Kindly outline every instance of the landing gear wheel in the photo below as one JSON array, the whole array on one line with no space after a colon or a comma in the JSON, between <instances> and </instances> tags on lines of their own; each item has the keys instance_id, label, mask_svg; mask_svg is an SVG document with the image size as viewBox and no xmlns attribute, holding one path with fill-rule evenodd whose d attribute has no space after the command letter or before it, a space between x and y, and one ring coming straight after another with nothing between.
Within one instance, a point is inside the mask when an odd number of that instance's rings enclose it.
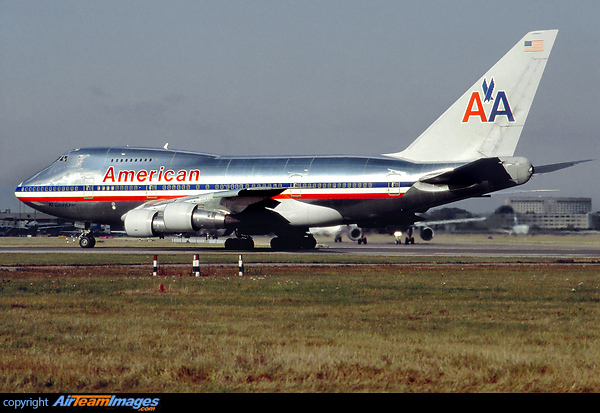
<instances>
[{"instance_id":1,"label":"landing gear wheel","mask_svg":"<svg viewBox=\"0 0 600 413\"><path fill-rule=\"evenodd\" d=\"M252 238L243 238L245 239L240 239L241 243L241 249L246 250L250 250L254 249L254 242Z\"/></svg>"},{"instance_id":2,"label":"landing gear wheel","mask_svg":"<svg viewBox=\"0 0 600 413\"><path fill-rule=\"evenodd\" d=\"M270 243L272 249L280 251L285 250L308 249L313 249L316 247L317 243L316 239L311 235L300 237L276 237L271 240Z\"/></svg>"},{"instance_id":3,"label":"landing gear wheel","mask_svg":"<svg viewBox=\"0 0 600 413\"><path fill-rule=\"evenodd\" d=\"M302 239L301 246L302 249L313 249L316 247L317 243L316 239L311 235L307 236Z\"/></svg>"},{"instance_id":4,"label":"landing gear wheel","mask_svg":"<svg viewBox=\"0 0 600 413\"><path fill-rule=\"evenodd\" d=\"M283 239L279 237L274 237L276 238L271 239L270 243L271 249L279 251L286 249L286 246Z\"/></svg>"},{"instance_id":5,"label":"landing gear wheel","mask_svg":"<svg viewBox=\"0 0 600 413\"><path fill-rule=\"evenodd\" d=\"M254 249L254 242L252 238L228 238L224 243L225 249L230 250L250 250Z\"/></svg>"},{"instance_id":6,"label":"landing gear wheel","mask_svg":"<svg viewBox=\"0 0 600 413\"><path fill-rule=\"evenodd\" d=\"M82 235L79 239L79 244L81 248L92 248L95 246L96 242L95 238L91 235L89 234L85 234L87 235Z\"/></svg>"}]
</instances>

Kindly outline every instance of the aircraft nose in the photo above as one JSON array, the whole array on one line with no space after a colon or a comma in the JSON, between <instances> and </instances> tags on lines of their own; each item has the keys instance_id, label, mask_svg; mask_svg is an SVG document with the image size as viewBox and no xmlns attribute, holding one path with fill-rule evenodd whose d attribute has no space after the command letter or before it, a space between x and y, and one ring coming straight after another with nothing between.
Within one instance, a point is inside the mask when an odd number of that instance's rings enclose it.
<instances>
[{"instance_id":1,"label":"aircraft nose","mask_svg":"<svg viewBox=\"0 0 600 413\"><path fill-rule=\"evenodd\" d=\"M39 173L36 174L26 179L17 186L17 189L25 187L40 185L42 185L42 181L39 177Z\"/></svg>"},{"instance_id":2,"label":"aircraft nose","mask_svg":"<svg viewBox=\"0 0 600 413\"><path fill-rule=\"evenodd\" d=\"M56 167L55 162L26 179L18 185L15 189L15 195L18 199L29 198L28 193L33 192L37 192L38 187L44 186L52 184L55 180L60 171Z\"/></svg>"}]
</instances>

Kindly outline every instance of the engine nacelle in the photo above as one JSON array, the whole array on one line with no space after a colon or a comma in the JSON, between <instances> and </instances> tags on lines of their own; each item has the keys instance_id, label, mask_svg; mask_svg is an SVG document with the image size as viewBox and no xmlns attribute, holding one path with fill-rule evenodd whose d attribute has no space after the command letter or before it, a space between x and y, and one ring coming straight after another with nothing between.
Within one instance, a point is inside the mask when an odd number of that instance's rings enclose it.
<instances>
[{"instance_id":1,"label":"engine nacelle","mask_svg":"<svg viewBox=\"0 0 600 413\"><path fill-rule=\"evenodd\" d=\"M153 221L157 218L158 212L153 210L145 209L130 210L125 216L124 221L125 230L129 236L142 237L151 237L157 235L153 230Z\"/></svg>"},{"instance_id":2,"label":"engine nacelle","mask_svg":"<svg viewBox=\"0 0 600 413\"><path fill-rule=\"evenodd\" d=\"M217 229L222 229L230 226L234 224L239 221L231 217L227 214L220 213L218 212L195 209L192 215L192 223L194 228Z\"/></svg>"},{"instance_id":3,"label":"engine nacelle","mask_svg":"<svg viewBox=\"0 0 600 413\"><path fill-rule=\"evenodd\" d=\"M348 229L348 237L353 241L357 241L363 238L363 229L355 225L350 225Z\"/></svg>"},{"instance_id":4,"label":"engine nacelle","mask_svg":"<svg viewBox=\"0 0 600 413\"><path fill-rule=\"evenodd\" d=\"M195 231L192 221L192 214L197 207L195 204L184 202L174 202L167 205L164 210L163 214L165 227L168 232L179 233L186 233Z\"/></svg>"},{"instance_id":5,"label":"engine nacelle","mask_svg":"<svg viewBox=\"0 0 600 413\"><path fill-rule=\"evenodd\" d=\"M167 233L186 233L195 232L201 229L224 229L238 222L237 220L224 213L213 211L199 210L195 204L180 202L169 203L162 212L148 209L136 209L128 212L124 217L125 230L129 236L142 237L149 237L156 236Z\"/></svg>"},{"instance_id":6,"label":"engine nacelle","mask_svg":"<svg viewBox=\"0 0 600 413\"><path fill-rule=\"evenodd\" d=\"M420 231L420 235L423 240L426 241L430 241L434 236L434 232L432 228L428 227L422 227Z\"/></svg>"}]
</instances>

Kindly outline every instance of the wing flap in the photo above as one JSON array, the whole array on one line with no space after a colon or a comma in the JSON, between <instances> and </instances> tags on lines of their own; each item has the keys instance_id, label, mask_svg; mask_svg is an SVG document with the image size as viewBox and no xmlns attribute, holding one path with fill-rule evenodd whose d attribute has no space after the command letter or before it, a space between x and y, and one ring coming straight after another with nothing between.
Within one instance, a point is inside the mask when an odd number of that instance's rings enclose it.
<instances>
[{"instance_id":1,"label":"wing flap","mask_svg":"<svg viewBox=\"0 0 600 413\"><path fill-rule=\"evenodd\" d=\"M142 208L150 208L156 210L163 210L167 205L175 202L180 203L191 203L197 205L201 209L234 213L240 213L250 206L271 199L286 190L286 188L259 187L261 188L249 188L221 191L207 193L168 200L152 201L143 205Z\"/></svg>"}]
</instances>

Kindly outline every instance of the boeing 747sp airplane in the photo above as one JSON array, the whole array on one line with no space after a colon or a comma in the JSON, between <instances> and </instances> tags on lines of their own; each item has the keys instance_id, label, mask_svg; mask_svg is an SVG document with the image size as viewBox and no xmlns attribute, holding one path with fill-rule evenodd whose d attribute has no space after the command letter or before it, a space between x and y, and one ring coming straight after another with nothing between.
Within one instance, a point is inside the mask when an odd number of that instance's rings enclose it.
<instances>
[{"instance_id":1,"label":"boeing 747sp airplane","mask_svg":"<svg viewBox=\"0 0 600 413\"><path fill-rule=\"evenodd\" d=\"M372 228L394 226L400 228L424 227L418 215L432 207L486 194L526 183L534 173L551 171L574 164L547 165L537 169L526 158L513 156L516 146L557 34L556 30L529 32L404 151L377 156L224 156L162 148L104 147L74 149L63 154L52 164L20 184L14 193L22 202L42 212L84 223L86 228L80 236L80 245L85 248L94 246L95 238L89 229L92 224L107 224L124 227L127 234L134 237L159 237L168 234L193 233L220 230L233 237L226 240L225 247L231 249L248 249L254 246L252 235L275 234L270 246L275 249L315 248L316 242L308 228L350 224ZM426 239L434 233L428 228Z\"/></svg>"}]
</instances>

